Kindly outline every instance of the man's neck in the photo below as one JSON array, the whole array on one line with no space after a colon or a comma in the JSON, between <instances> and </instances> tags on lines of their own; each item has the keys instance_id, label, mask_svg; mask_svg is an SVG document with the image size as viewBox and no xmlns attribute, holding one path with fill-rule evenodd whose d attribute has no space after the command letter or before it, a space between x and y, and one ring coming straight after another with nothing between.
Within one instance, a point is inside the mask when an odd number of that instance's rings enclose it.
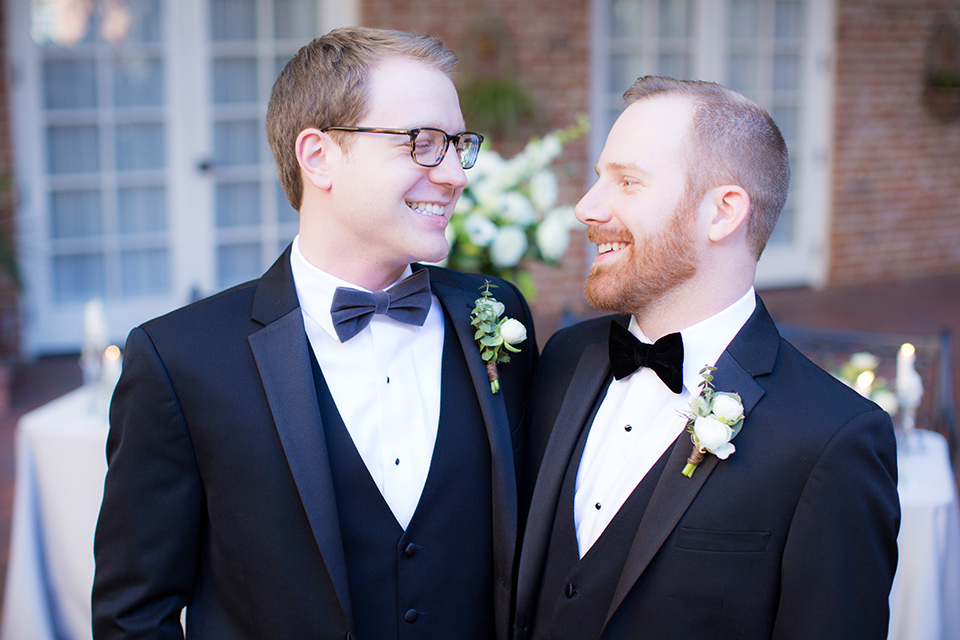
<instances>
[{"instance_id":1,"label":"man's neck","mask_svg":"<svg viewBox=\"0 0 960 640\"><path fill-rule=\"evenodd\" d=\"M667 294L642 310L633 314L643 334L649 339L654 341L665 335L681 331L719 313L740 299L753 284L751 280L734 286L719 286L696 291L675 291Z\"/></svg>"}]
</instances>

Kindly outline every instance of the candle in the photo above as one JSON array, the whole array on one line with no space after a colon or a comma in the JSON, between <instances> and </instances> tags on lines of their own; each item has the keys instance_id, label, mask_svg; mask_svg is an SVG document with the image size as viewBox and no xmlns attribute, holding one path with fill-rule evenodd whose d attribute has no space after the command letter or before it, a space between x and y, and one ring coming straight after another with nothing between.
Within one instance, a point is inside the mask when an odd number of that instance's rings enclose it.
<instances>
[{"instance_id":1,"label":"candle","mask_svg":"<svg viewBox=\"0 0 960 640\"><path fill-rule=\"evenodd\" d=\"M896 374L896 391L901 404L909 406L917 406L922 396L923 390L922 380L915 367L916 357L915 347L910 343L904 343L898 352Z\"/></svg>"},{"instance_id":2,"label":"candle","mask_svg":"<svg viewBox=\"0 0 960 640\"><path fill-rule=\"evenodd\" d=\"M115 385L120 376L121 370L121 350L115 345L111 345L104 350L102 364L102 377L105 387L111 391Z\"/></svg>"},{"instance_id":3,"label":"candle","mask_svg":"<svg viewBox=\"0 0 960 640\"><path fill-rule=\"evenodd\" d=\"M874 372L867 370L860 373L857 377L854 386L855 390L863 396L869 398L872 390L872 385L875 379Z\"/></svg>"}]
</instances>

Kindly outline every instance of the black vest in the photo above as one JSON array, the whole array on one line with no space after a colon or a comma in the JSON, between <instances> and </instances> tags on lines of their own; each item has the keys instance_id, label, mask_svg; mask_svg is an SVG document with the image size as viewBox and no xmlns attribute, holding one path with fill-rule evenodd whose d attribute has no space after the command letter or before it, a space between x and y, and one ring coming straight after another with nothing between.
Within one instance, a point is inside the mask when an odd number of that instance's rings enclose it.
<instances>
[{"instance_id":1,"label":"black vest","mask_svg":"<svg viewBox=\"0 0 960 640\"><path fill-rule=\"evenodd\" d=\"M566 470L551 532L531 636L532 640L589 640L599 637L620 576L639 524L675 443L669 447L634 490L601 535L581 560L579 556L574 519L574 502L576 479L589 428L584 428Z\"/></svg>"},{"instance_id":2,"label":"black vest","mask_svg":"<svg viewBox=\"0 0 960 640\"><path fill-rule=\"evenodd\" d=\"M371 477L342 420L311 349L311 358L329 455L344 548L353 618L352 627L356 640L430 640L441 638L488 640L494 636L491 458L489 444L475 390L453 328L447 316L442 358L440 423L428 477L415 512L405 532L399 525Z\"/></svg>"}]
</instances>

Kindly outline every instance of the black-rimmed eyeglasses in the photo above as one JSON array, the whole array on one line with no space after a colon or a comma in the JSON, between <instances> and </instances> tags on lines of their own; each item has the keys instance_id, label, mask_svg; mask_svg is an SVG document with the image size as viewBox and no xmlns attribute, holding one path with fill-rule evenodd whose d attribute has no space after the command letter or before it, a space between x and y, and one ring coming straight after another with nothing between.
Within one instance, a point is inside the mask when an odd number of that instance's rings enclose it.
<instances>
[{"instance_id":1,"label":"black-rimmed eyeglasses","mask_svg":"<svg viewBox=\"0 0 960 640\"><path fill-rule=\"evenodd\" d=\"M411 156L417 164L426 167L436 167L441 163L451 142L455 145L462 168L469 169L475 165L483 138L480 134L469 132L462 132L454 135L450 135L439 129L427 127L406 130L383 128L330 126L322 129L323 132L335 131L386 134L397 135L407 135L410 139Z\"/></svg>"}]
</instances>

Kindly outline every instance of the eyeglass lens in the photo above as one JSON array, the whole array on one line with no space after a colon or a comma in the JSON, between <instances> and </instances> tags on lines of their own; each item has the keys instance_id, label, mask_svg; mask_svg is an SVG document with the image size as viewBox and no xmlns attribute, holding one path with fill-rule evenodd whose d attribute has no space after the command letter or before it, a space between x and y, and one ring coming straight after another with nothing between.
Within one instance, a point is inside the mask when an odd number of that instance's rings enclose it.
<instances>
[{"instance_id":1,"label":"eyeglass lens","mask_svg":"<svg viewBox=\"0 0 960 640\"><path fill-rule=\"evenodd\" d=\"M436 166L440 164L446 152L449 142L447 135L441 131L429 129L423 129L418 134L414 142L413 156L416 161L425 166ZM465 170L474 166L477 158L480 146L480 139L478 135L471 133L464 133L455 141L460 163Z\"/></svg>"}]
</instances>

